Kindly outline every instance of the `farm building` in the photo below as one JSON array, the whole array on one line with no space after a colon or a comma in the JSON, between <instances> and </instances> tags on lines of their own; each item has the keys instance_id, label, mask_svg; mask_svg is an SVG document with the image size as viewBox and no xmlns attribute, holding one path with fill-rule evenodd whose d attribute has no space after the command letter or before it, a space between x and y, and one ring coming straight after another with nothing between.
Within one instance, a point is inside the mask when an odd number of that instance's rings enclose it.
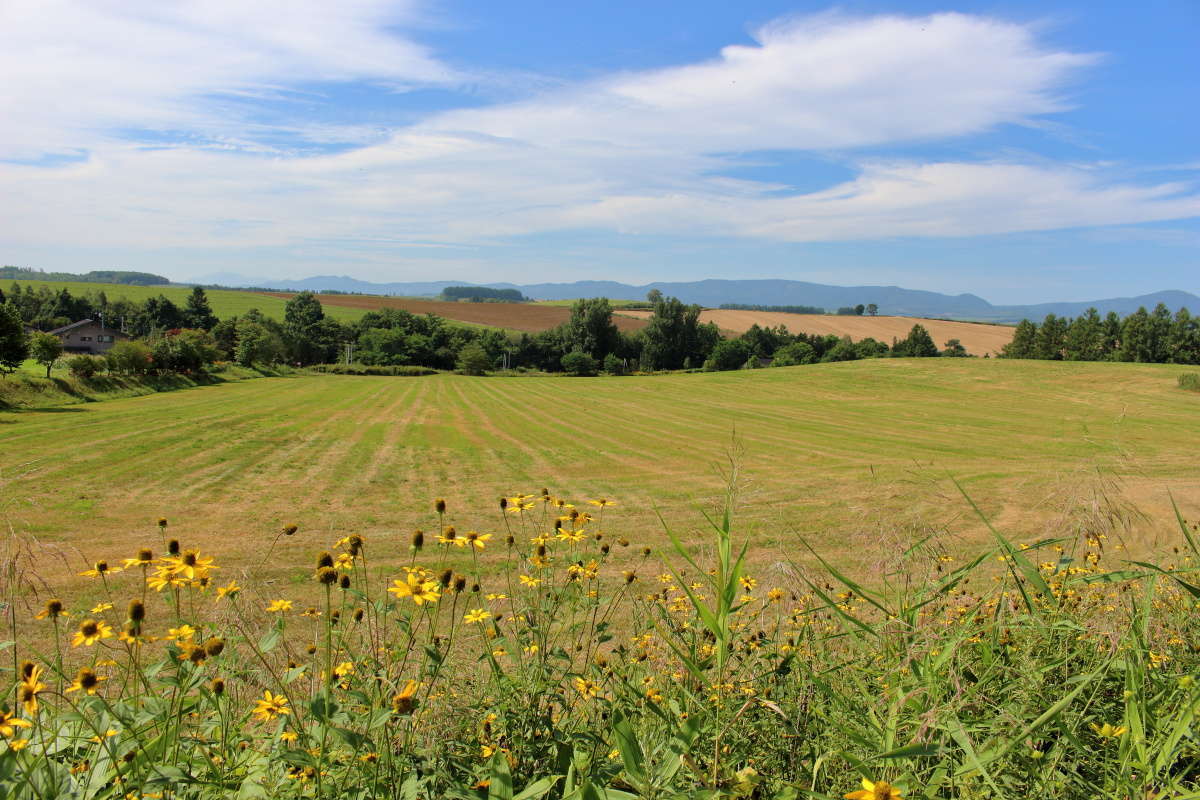
<instances>
[{"instance_id":1,"label":"farm building","mask_svg":"<svg viewBox=\"0 0 1200 800\"><path fill-rule=\"evenodd\" d=\"M130 339L128 335L118 330L107 327L91 319L86 319L47 332L60 338L65 351L74 353L101 354L107 352L116 341Z\"/></svg>"}]
</instances>

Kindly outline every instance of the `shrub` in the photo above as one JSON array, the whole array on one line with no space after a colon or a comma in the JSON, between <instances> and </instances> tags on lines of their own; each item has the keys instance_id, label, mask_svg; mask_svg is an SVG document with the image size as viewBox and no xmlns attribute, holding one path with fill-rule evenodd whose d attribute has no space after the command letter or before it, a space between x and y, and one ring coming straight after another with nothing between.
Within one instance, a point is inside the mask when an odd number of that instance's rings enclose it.
<instances>
[{"instance_id":1,"label":"shrub","mask_svg":"<svg viewBox=\"0 0 1200 800\"><path fill-rule=\"evenodd\" d=\"M79 378L86 379L93 377L101 368L103 363L100 359L86 355L77 355L68 359L66 363L67 368L72 376Z\"/></svg>"},{"instance_id":2,"label":"shrub","mask_svg":"<svg viewBox=\"0 0 1200 800\"><path fill-rule=\"evenodd\" d=\"M811 364L816 362L817 356L815 349L806 342L795 342L779 348L775 351L771 366L780 367Z\"/></svg>"},{"instance_id":3,"label":"shrub","mask_svg":"<svg viewBox=\"0 0 1200 800\"><path fill-rule=\"evenodd\" d=\"M742 368L753 355L748 345L740 339L723 339L716 344L704 365L704 369L717 371L734 370Z\"/></svg>"},{"instance_id":4,"label":"shrub","mask_svg":"<svg viewBox=\"0 0 1200 800\"><path fill-rule=\"evenodd\" d=\"M1196 391L1200 391L1200 373L1185 373L1178 376L1178 384L1180 388Z\"/></svg>"},{"instance_id":5,"label":"shrub","mask_svg":"<svg viewBox=\"0 0 1200 800\"><path fill-rule=\"evenodd\" d=\"M478 342L470 342L462 348L457 359L457 369L463 374L477 376L485 375L491 365L491 361L482 345Z\"/></svg>"},{"instance_id":6,"label":"shrub","mask_svg":"<svg viewBox=\"0 0 1200 800\"><path fill-rule=\"evenodd\" d=\"M573 351L562 356L560 362L564 371L576 376L586 376L595 375L597 371L597 364L595 359L590 355L582 351Z\"/></svg>"},{"instance_id":7,"label":"shrub","mask_svg":"<svg viewBox=\"0 0 1200 800\"><path fill-rule=\"evenodd\" d=\"M612 375L623 375L625 367L622 360L614 353L609 353L604 357L603 364L604 371Z\"/></svg>"},{"instance_id":8,"label":"shrub","mask_svg":"<svg viewBox=\"0 0 1200 800\"><path fill-rule=\"evenodd\" d=\"M128 374L141 375L147 374L153 367L153 359L151 350L144 342L130 340L117 342L105 355L109 371Z\"/></svg>"}]
</instances>

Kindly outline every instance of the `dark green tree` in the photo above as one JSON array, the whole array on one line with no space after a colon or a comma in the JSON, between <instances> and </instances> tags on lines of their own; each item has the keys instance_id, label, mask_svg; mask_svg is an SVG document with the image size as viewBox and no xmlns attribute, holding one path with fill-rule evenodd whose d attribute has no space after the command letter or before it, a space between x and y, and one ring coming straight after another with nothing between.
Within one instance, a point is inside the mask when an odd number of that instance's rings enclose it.
<instances>
[{"instance_id":1,"label":"dark green tree","mask_svg":"<svg viewBox=\"0 0 1200 800\"><path fill-rule=\"evenodd\" d=\"M1144 307L1140 307L1137 311L1125 318L1121 326L1119 360L1129 362L1149 362L1153 361L1155 347L1153 342L1150 315Z\"/></svg>"},{"instance_id":2,"label":"dark green tree","mask_svg":"<svg viewBox=\"0 0 1200 800\"><path fill-rule=\"evenodd\" d=\"M458 370L466 375L480 376L485 375L492 365L487 352L478 341L466 344L458 354L457 365Z\"/></svg>"},{"instance_id":3,"label":"dark green tree","mask_svg":"<svg viewBox=\"0 0 1200 800\"><path fill-rule=\"evenodd\" d=\"M960 340L955 338L945 342L944 348L941 352L941 356L946 357L968 357L969 354L965 347L961 344Z\"/></svg>"},{"instance_id":4,"label":"dark green tree","mask_svg":"<svg viewBox=\"0 0 1200 800\"><path fill-rule=\"evenodd\" d=\"M1174 363L1187 364L1200 364L1200 319L1192 316L1187 308L1180 308L1173 319L1168 349L1169 360Z\"/></svg>"},{"instance_id":5,"label":"dark green tree","mask_svg":"<svg viewBox=\"0 0 1200 800\"><path fill-rule=\"evenodd\" d=\"M16 306L10 303L0 304L0 373L7 374L16 370L29 356L29 343L20 314Z\"/></svg>"},{"instance_id":6,"label":"dark green tree","mask_svg":"<svg viewBox=\"0 0 1200 800\"><path fill-rule=\"evenodd\" d=\"M1104 332L1103 323L1096 308L1088 308L1084 315L1070 321L1064 340L1064 359L1074 361L1097 361L1102 359L1104 354Z\"/></svg>"},{"instance_id":7,"label":"dark green tree","mask_svg":"<svg viewBox=\"0 0 1200 800\"><path fill-rule=\"evenodd\" d=\"M878 308L877 304L873 303L866 304L866 313L871 316L876 316L878 313Z\"/></svg>"},{"instance_id":8,"label":"dark green tree","mask_svg":"<svg viewBox=\"0 0 1200 800\"><path fill-rule=\"evenodd\" d=\"M607 298L578 299L572 306L570 319L564 326L562 331L564 350L569 352L577 350L585 352L598 360L617 349L619 337L618 330L612 319L612 308Z\"/></svg>"},{"instance_id":9,"label":"dark green tree","mask_svg":"<svg viewBox=\"0 0 1200 800\"><path fill-rule=\"evenodd\" d=\"M1064 352L1068 322L1067 318L1059 317L1052 313L1047 315L1038 329L1036 347L1036 358L1050 360L1062 360Z\"/></svg>"},{"instance_id":10,"label":"dark green tree","mask_svg":"<svg viewBox=\"0 0 1200 800\"><path fill-rule=\"evenodd\" d=\"M893 355L901 357L935 357L939 355L937 347L927 329L919 324L915 324L905 339L900 341L893 349Z\"/></svg>"},{"instance_id":11,"label":"dark green tree","mask_svg":"<svg viewBox=\"0 0 1200 800\"><path fill-rule=\"evenodd\" d=\"M742 339L723 339L716 344L709 357L704 363L704 369L712 371L723 371L740 369L753 355L751 348Z\"/></svg>"},{"instance_id":12,"label":"dark green tree","mask_svg":"<svg viewBox=\"0 0 1200 800\"><path fill-rule=\"evenodd\" d=\"M204 289L199 286L195 286L189 296L183 311L183 316L186 327L208 331L212 330L219 321L213 313Z\"/></svg>"}]
</instances>

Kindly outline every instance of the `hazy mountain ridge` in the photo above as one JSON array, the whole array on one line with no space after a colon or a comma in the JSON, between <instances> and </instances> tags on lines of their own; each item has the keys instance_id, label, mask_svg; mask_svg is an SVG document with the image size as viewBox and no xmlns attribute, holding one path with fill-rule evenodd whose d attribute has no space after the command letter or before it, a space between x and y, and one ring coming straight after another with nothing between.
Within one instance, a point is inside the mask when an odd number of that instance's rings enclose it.
<instances>
[{"instance_id":1,"label":"hazy mountain ridge","mask_svg":"<svg viewBox=\"0 0 1200 800\"><path fill-rule=\"evenodd\" d=\"M1049 313L1074 317L1094 306L1102 315L1114 310L1120 314L1132 313L1140 306L1152 308L1161 301L1174 311L1183 306L1200 313L1200 296L1175 289L1140 296L1075 302L1057 302L1022 305L994 305L974 294L951 295L892 286L837 286L781 279L743 280L711 279L689 282L655 282L638 286L611 281L522 284L503 282L481 284L463 281L373 283L345 276L317 276L293 280L262 279L229 273L220 273L201 277L195 282L235 287L255 287L282 290L336 291L409 296L436 296L447 286L473 285L517 289L532 299L551 300L603 296L615 299L642 300L652 288L685 301L715 308L723 303L820 306L832 311L840 307L876 303L880 314L950 318L1014 323L1024 318L1040 319Z\"/></svg>"}]
</instances>

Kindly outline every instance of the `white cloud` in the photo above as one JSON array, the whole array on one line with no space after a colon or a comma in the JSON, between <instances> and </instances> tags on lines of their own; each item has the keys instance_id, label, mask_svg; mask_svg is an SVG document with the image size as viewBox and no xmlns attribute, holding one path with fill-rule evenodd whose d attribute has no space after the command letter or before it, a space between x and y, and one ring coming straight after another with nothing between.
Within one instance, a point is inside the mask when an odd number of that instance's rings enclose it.
<instances>
[{"instance_id":1,"label":"white cloud","mask_svg":"<svg viewBox=\"0 0 1200 800\"><path fill-rule=\"evenodd\" d=\"M854 149L969 135L1007 124L1032 124L1067 105L1061 94L1069 79L1096 57L1046 48L1029 27L969 15L851 18L830 15L780 21L759 31L756 45L729 47L710 62L607 78L556 90L522 102L435 114L382 140L336 155L300 156L182 146L149 150L97 134L114 125L218 131L237 139L239 121L215 114L212 93L269 91L299 80L445 82L455 76L417 45L382 30L417 13L414 5L361 1L348 4L288 3L245 12L240 4L195 3L161 11L149 4L127 19L101 6L48 5L58 23L69 10L84 18L56 40L48 22L25 22L18 48L0 51L0 71L23 62L21 79L0 84L0 108L17 110L18 125L0 130L0 148L48 150L87 147L87 160L51 167L0 163L0 185L20 190L0 199L0 241L30 250L62 239L115 252L338 247L386 255L399 242L486 244L504 237L577 228L794 241L837 241L901 236L944 237L1146 222L1200 216L1195 188L1177 183L1132 183L1107 164L856 160ZM823 191L797 195L781 184L721 177L732 154L764 150L837 151L859 171L855 178ZM0 11L0 28L32 8L22 0ZM317 130L326 141L361 137L327 124ZM39 48L31 32L43 31L54 49Z\"/></svg>"},{"instance_id":2,"label":"white cloud","mask_svg":"<svg viewBox=\"0 0 1200 800\"><path fill-rule=\"evenodd\" d=\"M415 0L187 0L178 3L152 0L8 0L0 5L0 105L6 123L0 128L0 155L11 158L95 148L112 129L150 129L236 136L242 124L216 96L263 96L307 82L378 81L399 85L445 83L453 74L421 46L384 29L420 20Z\"/></svg>"}]
</instances>

